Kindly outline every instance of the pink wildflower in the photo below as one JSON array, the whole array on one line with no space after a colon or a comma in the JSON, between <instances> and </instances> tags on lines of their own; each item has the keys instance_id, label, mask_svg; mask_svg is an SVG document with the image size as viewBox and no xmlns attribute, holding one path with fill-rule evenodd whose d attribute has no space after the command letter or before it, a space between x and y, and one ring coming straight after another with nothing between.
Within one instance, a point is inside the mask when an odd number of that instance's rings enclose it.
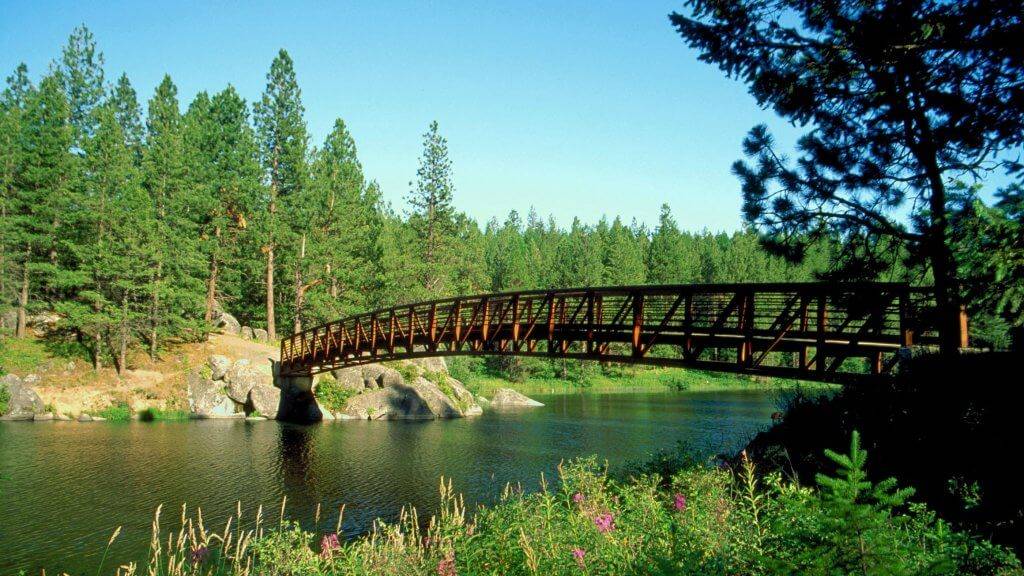
<instances>
[{"instance_id":1,"label":"pink wildflower","mask_svg":"<svg viewBox=\"0 0 1024 576\"><path fill-rule=\"evenodd\" d=\"M586 553L585 549L579 548L573 548L572 553L573 557L580 568L584 568L585 564L584 560Z\"/></svg>"},{"instance_id":2,"label":"pink wildflower","mask_svg":"<svg viewBox=\"0 0 1024 576\"><path fill-rule=\"evenodd\" d=\"M453 553L449 553L439 563L437 567L437 576L457 576L454 555Z\"/></svg>"},{"instance_id":3,"label":"pink wildflower","mask_svg":"<svg viewBox=\"0 0 1024 576\"><path fill-rule=\"evenodd\" d=\"M325 559L331 559L333 552L341 547L337 534L333 533L323 535L321 542L321 557Z\"/></svg>"},{"instance_id":4,"label":"pink wildflower","mask_svg":"<svg viewBox=\"0 0 1024 576\"><path fill-rule=\"evenodd\" d=\"M603 534L609 532L615 528L614 523L614 517L609 513L598 514L594 519L594 523L598 531Z\"/></svg>"},{"instance_id":5,"label":"pink wildflower","mask_svg":"<svg viewBox=\"0 0 1024 576\"><path fill-rule=\"evenodd\" d=\"M677 492L674 496L674 507L677 511L681 512L685 510L687 505L687 501L685 495Z\"/></svg>"},{"instance_id":6,"label":"pink wildflower","mask_svg":"<svg viewBox=\"0 0 1024 576\"><path fill-rule=\"evenodd\" d=\"M584 502L585 498L583 494L579 492L575 493L574 493L572 497L572 501L577 504L582 504L580 503Z\"/></svg>"}]
</instances>

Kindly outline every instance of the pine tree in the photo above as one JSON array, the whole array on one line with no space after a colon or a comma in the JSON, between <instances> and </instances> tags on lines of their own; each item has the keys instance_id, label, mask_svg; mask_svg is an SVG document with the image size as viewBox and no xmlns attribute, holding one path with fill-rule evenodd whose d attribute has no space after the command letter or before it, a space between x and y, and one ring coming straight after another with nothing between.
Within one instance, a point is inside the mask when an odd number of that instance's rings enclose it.
<instances>
[{"instance_id":1,"label":"pine tree","mask_svg":"<svg viewBox=\"0 0 1024 576\"><path fill-rule=\"evenodd\" d=\"M14 240L14 219L17 202L20 175L23 159L21 140L21 130L26 102L31 89L25 64L20 64L7 80L5 88L0 96L0 328L10 328L6 323L8 306L12 299L8 293L8 276L11 272L9 248Z\"/></svg>"},{"instance_id":2,"label":"pine tree","mask_svg":"<svg viewBox=\"0 0 1024 576\"><path fill-rule=\"evenodd\" d=\"M452 163L448 156L447 140L440 134L438 124L435 120L423 136L423 147L415 188L409 193L407 200L412 208L409 222L416 234L417 243L414 249L420 253L422 270L419 276L425 293L435 295L443 293L448 289L447 282L450 277L448 267L456 231L455 212L452 202L454 190L452 176Z\"/></svg>"},{"instance_id":3,"label":"pine tree","mask_svg":"<svg viewBox=\"0 0 1024 576\"><path fill-rule=\"evenodd\" d=\"M311 171L311 205L314 209L311 215L309 260L312 265L305 285L317 282L316 290L302 294L306 317L320 321L325 321L356 313L372 307L380 279L379 244L382 223L379 205L380 195L376 185L366 183L357 155L355 143L342 120L338 119L322 148L315 153Z\"/></svg>"},{"instance_id":4,"label":"pine tree","mask_svg":"<svg viewBox=\"0 0 1024 576\"><path fill-rule=\"evenodd\" d=\"M67 212L66 207L74 171L74 159L70 153L73 137L68 106L58 81L53 75L41 79L38 89L28 91L20 130L21 152L21 168L17 178L14 196L11 200L11 227L10 244L21 273L18 283L18 312L16 336L25 336L26 316L33 293L45 287L52 290L54 277L57 271L58 229L62 218Z\"/></svg>"},{"instance_id":5,"label":"pine tree","mask_svg":"<svg viewBox=\"0 0 1024 576\"><path fill-rule=\"evenodd\" d=\"M647 280L653 284L671 284L692 282L696 280L696 272L698 264L695 253L688 249L687 240L679 230L667 204L663 204L659 218L659 223L652 238L648 253Z\"/></svg>"},{"instance_id":6,"label":"pine tree","mask_svg":"<svg viewBox=\"0 0 1024 576\"><path fill-rule=\"evenodd\" d=\"M142 161L143 181L153 207L155 223L153 238L155 259L148 287L150 301L148 339L150 357L155 360L161 339L196 331L196 326L190 321L202 307L203 284L202 258L199 234L205 213L195 201L194 189L189 186L189 167L185 139L185 128L177 97L177 89L169 76L165 76L148 103L146 144Z\"/></svg>"},{"instance_id":7,"label":"pine tree","mask_svg":"<svg viewBox=\"0 0 1024 576\"><path fill-rule=\"evenodd\" d=\"M94 369L100 369L102 350L105 346L112 352L118 373L127 369L127 353L135 332L145 317L142 306L147 305L146 290L151 273L153 241L151 236L154 226L152 206L141 185L141 176L117 119L114 104L108 103L93 110L96 128L85 149L85 177L82 183L83 193L74 197L75 209L69 213L69 227L79 233L63 240L70 250L70 258L55 273L56 281L69 295L54 306L83 340L92 343Z\"/></svg>"},{"instance_id":8,"label":"pine tree","mask_svg":"<svg viewBox=\"0 0 1024 576\"><path fill-rule=\"evenodd\" d=\"M607 233L607 238L604 244L604 268L605 272L604 283L611 286L642 284L646 278L645 248L635 233L622 224L621 220L616 217Z\"/></svg>"},{"instance_id":9,"label":"pine tree","mask_svg":"<svg viewBox=\"0 0 1024 576\"><path fill-rule=\"evenodd\" d=\"M140 163L142 158L142 148L144 137L144 129L142 119L142 110L137 98L137 94L130 82L126 74L122 74L110 96L110 100L115 110L115 116L125 136L126 143L136 159L136 163Z\"/></svg>"},{"instance_id":10,"label":"pine tree","mask_svg":"<svg viewBox=\"0 0 1024 576\"><path fill-rule=\"evenodd\" d=\"M278 264L276 260L280 248L291 250L290 258L293 275L294 308L292 312L296 330L300 326L307 238L306 226L309 207L306 202L308 138L300 92L296 79L292 60L286 51L282 49L272 63L267 76L267 84L261 100L255 107L255 117L265 181L269 189L269 198L260 222L264 241L262 250L266 258L266 307L267 329L271 339L276 338L275 303L275 269ZM282 219L282 209L287 211Z\"/></svg>"},{"instance_id":11,"label":"pine tree","mask_svg":"<svg viewBox=\"0 0 1024 576\"><path fill-rule=\"evenodd\" d=\"M261 172L255 135L248 122L247 104L230 85L212 98L201 92L191 104L185 119L185 143L190 156L188 179L194 190L187 203L197 211L203 253L207 262L205 310L204 319L209 322L221 296L240 308L253 299L252 288L258 281L251 274L256 258L246 244L252 240L252 217L260 205L265 206L264 190L259 181ZM252 318L248 310L242 310L241 317Z\"/></svg>"},{"instance_id":12,"label":"pine tree","mask_svg":"<svg viewBox=\"0 0 1024 576\"><path fill-rule=\"evenodd\" d=\"M104 56L97 49L93 35L89 29L83 25L74 29L63 49L60 61L56 65L56 75L68 104L71 124L74 130L73 141L79 152L83 150L87 138L91 137L96 127L96 118L92 111L101 104L106 93L104 77Z\"/></svg>"}]
</instances>

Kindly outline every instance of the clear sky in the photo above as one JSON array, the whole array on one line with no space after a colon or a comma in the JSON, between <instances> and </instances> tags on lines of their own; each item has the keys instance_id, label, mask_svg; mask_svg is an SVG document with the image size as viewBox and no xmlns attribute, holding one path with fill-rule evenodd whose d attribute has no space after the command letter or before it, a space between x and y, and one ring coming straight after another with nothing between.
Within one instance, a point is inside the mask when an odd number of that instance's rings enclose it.
<instances>
[{"instance_id":1,"label":"clear sky","mask_svg":"<svg viewBox=\"0 0 1024 576\"><path fill-rule=\"evenodd\" d=\"M260 96L271 61L280 47L288 50L295 62L313 143L319 144L339 116L352 130L366 174L380 183L386 199L400 209L416 170L423 132L435 118L449 142L454 168L457 206L482 222L516 209L523 215L532 206L566 226L575 215L592 224L603 214L655 224L660 204L668 203L684 229L735 230L740 224L740 190L728 167L741 155L741 141L749 127L767 121L782 143L792 142L797 131L757 106L742 84L728 80L715 68L699 61L672 29L666 15L681 8L682 1L359 2L65 2L0 0L0 70L5 77L23 60L35 81L57 55L72 29L83 22L92 30L105 57L108 82L126 71L144 103L166 72L176 81L183 108L199 90L217 91L231 83L251 102Z\"/></svg>"}]
</instances>

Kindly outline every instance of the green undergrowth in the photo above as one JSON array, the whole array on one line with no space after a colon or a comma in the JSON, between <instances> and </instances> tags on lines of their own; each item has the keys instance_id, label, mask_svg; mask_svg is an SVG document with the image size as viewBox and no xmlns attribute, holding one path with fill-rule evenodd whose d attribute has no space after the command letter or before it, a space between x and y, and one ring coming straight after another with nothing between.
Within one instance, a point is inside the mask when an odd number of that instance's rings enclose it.
<instances>
[{"instance_id":1,"label":"green undergrowth","mask_svg":"<svg viewBox=\"0 0 1024 576\"><path fill-rule=\"evenodd\" d=\"M322 378L317 382L316 393L317 399L323 406L332 411L340 411L344 409L349 399L356 394L356 391L346 387L333 378Z\"/></svg>"},{"instance_id":2,"label":"green undergrowth","mask_svg":"<svg viewBox=\"0 0 1024 576\"><path fill-rule=\"evenodd\" d=\"M913 492L889 480L873 483L865 475L867 456L855 434L846 451L827 453L831 464L811 487L786 482L779 474L763 475L745 458L733 469L685 462L681 468L648 474L610 475L595 457L573 460L560 467L557 482L542 482L539 492L526 493L518 486L508 486L496 504L469 512L450 482L441 481L439 513L428 520L405 508L394 524L378 520L369 534L348 540L336 534L342 518L319 518L312 530L288 520L285 504L269 518L238 510L224 530L207 531L198 513L161 523L158 511L148 563L123 567L118 574L205 575L477 575L791 575L995 574L1021 576L1020 561L1009 550L951 527L913 499Z\"/></svg>"},{"instance_id":3,"label":"green undergrowth","mask_svg":"<svg viewBox=\"0 0 1024 576\"><path fill-rule=\"evenodd\" d=\"M840 389L837 385L777 378L755 377L743 375L676 368L653 368L642 367L609 374L599 371L586 375L584 380L546 376L527 376L521 381L512 381L503 376L474 371L454 372L473 393L488 396L499 388L512 388L524 393L612 392L651 391L708 391L749 389L754 390L781 390L798 388L812 392L826 392Z\"/></svg>"}]
</instances>

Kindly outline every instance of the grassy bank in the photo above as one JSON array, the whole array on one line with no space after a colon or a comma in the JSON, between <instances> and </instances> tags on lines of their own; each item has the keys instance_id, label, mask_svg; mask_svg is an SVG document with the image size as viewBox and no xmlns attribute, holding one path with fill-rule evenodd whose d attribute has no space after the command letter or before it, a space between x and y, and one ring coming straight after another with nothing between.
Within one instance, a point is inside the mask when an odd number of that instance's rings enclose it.
<instances>
[{"instance_id":1,"label":"grassy bank","mask_svg":"<svg viewBox=\"0 0 1024 576\"><path fill-rule=\"evenodd\" d=\"M596 372L587 375L584 380L559 378L547 376L529 376L519 381L512 381L502 376L472 371L459 372L456 365L452 372L474 393L489 396L499 388L510 387L526 394L585 392L674 391L706 391L752 389L768 389L777 390L799 388L812 392L838 390L836 385L776 378L754 377L743 375L674 368L626 367L615 373Z\"/></svg>"},{"instance_id":2,"label":"grassy bank","mask_svg":"<svg viewBox=\"0 0 1024 576\"><path fill-rule=\"evenodd\" d=\"M461 499L442 479L440 513L426 522L407 509L396 524L377 523L371 533L348 541L338 535L342 512L318 515L313 528L307 530L288 520L287 505L266 514L238 511L223 530L208 531L198 512L193 519L173 512L165 526L157 510L149 561L121 567L117 574L204 575L435 575L686 574L690 575L857 574L1023 574L1018 560L1010 551L951 528L923 507L909 502L912 493L889 482L873 484L863 479L866 456L854 438L847 455L832 454L830 474L819 479L816 489L786 483L778 476L761 477L748 460L734 469L691 465L666 473L648 465L634 466L626 479L611 478L593 457L561 466L559 482L543 484L541 492L528 494L509 486L498 504L468 512ZM113 572L100 565L96 574Z\"/></svg>"}]
</instances>

